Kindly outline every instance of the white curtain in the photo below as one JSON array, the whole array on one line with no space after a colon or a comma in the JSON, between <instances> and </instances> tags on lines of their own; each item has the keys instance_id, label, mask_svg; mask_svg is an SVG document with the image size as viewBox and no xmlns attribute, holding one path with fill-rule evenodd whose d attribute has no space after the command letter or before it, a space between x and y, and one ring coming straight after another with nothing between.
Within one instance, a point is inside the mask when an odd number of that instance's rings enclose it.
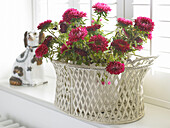
<instances>
[{"instance_id":1,"label":"white curtain","mask_svg":"<svg viewBox=\"0 0 170 128\"><path fill-rule=\"evenodd\" d=\"M10 73L12 70L12 66L17 56L25 49L24 46L23 40L25 31L28 30L28 31L32 29L32 1L30 0L1 0L0 5L0 16L1 18L0 23L1 27L0 34L0 79L1 80L9 77Z\"/></svg>"}]
</instances>

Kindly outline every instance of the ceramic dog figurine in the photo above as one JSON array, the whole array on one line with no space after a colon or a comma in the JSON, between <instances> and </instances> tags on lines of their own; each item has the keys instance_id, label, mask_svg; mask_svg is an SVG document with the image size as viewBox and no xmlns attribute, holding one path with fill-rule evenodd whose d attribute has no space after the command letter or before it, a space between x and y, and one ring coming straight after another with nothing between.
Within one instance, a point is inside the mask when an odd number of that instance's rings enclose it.
<instances>
[{"instance_id":1,"label":"ceramic dog figurine","mask_svg":"<svg viewBox=\"0 0 170 128\"><path fill-rule=\"evenodd\" d=\"M22 86L20 85L34 86L47 83L48 82L44 80L42 59L40 58L36 58L35 53L35 51L37 47L39 44L39 42L45 38L44 34L39 34L36 32L28 32L26 31L24 35L24 42L26 50L18 56L13 66L13 72L11 77L9 80L9 81L11 85Z\"/></svg>"}]
</instances>

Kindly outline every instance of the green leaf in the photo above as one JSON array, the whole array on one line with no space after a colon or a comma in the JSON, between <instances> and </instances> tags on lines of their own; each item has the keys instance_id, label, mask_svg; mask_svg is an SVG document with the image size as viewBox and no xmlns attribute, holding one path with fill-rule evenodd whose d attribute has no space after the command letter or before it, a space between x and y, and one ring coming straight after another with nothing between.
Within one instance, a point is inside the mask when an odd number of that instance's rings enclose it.
<instances>
[{"instance_id":1,"label":"green leaf","mask_svg":"<svg viewBox=\"0 0 170 128\"><path fill-rule=\"evenodd\" d=\"M103 17L106 21L109 21L107 18Z\"/></svg>"}]
</instances>

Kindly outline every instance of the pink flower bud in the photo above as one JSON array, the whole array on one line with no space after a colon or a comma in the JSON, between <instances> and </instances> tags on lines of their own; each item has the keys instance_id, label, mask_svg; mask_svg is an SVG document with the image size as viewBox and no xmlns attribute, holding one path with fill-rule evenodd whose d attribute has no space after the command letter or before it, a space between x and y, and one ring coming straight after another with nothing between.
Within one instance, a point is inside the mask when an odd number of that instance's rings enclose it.
<instances>
[{"instance_id":1,"label":"pink flower bud","mask_svg":"<svg viewBox=\"0 0 170 128\"><path fill-rule=\"evenodd\" d=\"M108 81L108 85L112 84L110 83L112 82Z\"/></svg>"}]
</instances>

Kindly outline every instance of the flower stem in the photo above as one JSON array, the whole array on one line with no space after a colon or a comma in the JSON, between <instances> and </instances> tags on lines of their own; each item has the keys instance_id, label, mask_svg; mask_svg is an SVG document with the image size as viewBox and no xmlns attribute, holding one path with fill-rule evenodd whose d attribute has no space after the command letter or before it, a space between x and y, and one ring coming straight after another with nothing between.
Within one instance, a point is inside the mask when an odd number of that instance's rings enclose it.
<instances>
[{"instance_id":1,"label":"flower stem","mask_svg":"<svg viewBox=\"0 0 170 128\"><path fill-rule=\"evenodd\" d=\"M47 30L48 32L54 36L56 41L57 41L58 37L52 33L48 28Z\"/></svg>"},{"instance_id":2,"label":"flower stem","mask_svg":"<svg viewBox=\"0 0 170 128\"><path fill-rule=\"evenodd\" d=\"M98 17L97 22L99 22L101 17L101 13Z\"/></svg>"}]
</instances>

